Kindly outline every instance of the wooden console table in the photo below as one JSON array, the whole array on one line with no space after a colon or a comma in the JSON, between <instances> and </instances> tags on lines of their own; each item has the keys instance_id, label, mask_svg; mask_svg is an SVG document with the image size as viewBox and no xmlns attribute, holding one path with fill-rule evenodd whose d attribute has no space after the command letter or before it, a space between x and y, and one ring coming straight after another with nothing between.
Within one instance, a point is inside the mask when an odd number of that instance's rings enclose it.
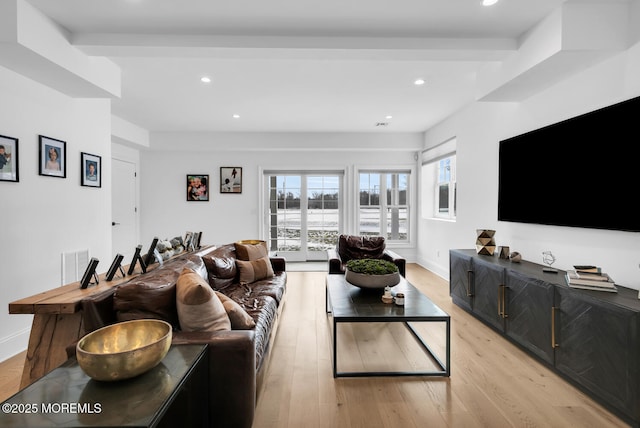
<instances>
[{"instance_id":1,"label":"wooden console table","mask_svg":"<svg viewBox=\"0 0 640 428\"><path fill-rule=\"evenodd\" d=\"M67 360L66 347L85 335L82 323L81 300L126 282L140 275L141 271L138 266L133 274L122 277L118 276L108 283L105 278L106 274L99 275L99 284L80 290L80 282L75 282L9 303L9 314L34 314L20 388L24 388L59 366ZM148 271L155 269L158 263L149 266ZM128 267L123 267L126 272Z\"/></svg>"}]
</instances>

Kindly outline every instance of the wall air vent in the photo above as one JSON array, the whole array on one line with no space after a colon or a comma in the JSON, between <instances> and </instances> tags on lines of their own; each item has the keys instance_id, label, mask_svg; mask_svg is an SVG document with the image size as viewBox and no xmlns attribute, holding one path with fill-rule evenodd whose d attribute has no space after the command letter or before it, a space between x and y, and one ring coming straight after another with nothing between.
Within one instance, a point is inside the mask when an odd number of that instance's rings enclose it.
<instances>
[{"instance_id":1,"label":"wall air vent","mask_svg":"<svg viewBox=\"0 0 640 428\"><path fill-rule=\"evenodd\" d=\"M78 251L62 253L62 266L61 285L65 285L80 280L89 262L89 249L78 250Z\"/></svg>"},{"instance_id":2,"label":"wall air vent","mask_svg":"<svg viewBox=\"0 0 640 428\"><path fill-rule=\"evenodd\" d=\"M389 125L389 122L377 122L375 126L378 127L385 127Z\"/></svg>"}]
</instances>

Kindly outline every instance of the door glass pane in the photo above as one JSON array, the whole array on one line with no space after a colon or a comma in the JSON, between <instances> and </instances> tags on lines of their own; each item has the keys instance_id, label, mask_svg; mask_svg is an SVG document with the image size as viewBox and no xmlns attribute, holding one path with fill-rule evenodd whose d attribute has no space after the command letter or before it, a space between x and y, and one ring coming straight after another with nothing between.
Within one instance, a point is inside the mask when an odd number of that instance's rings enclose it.
<instances>
[{"instance_id":1,"label":"door glass pane","mask_svg":"<svg viewBox=\"0 0 640 428\"><path fill-rule=\"evenodd\" d=\"M300 210L301 181L299 176L278 176L270 178L270 232L271 250L284 251L299 251L301 247L300 234L301 217Z\"/></svg>"},{"instance_id":2,"label":"door glass pane","mask_svg":"<svg viewBox=\"0 0 640 428\"><path fill-rule=\"evenodd\" d=\"M335 246L338 237L339 215L338 207L339 197L339 176L307 176L308 199L307 222L307 249L311 252L323 252L330 248Z\"/></svg>"}]
</instances>

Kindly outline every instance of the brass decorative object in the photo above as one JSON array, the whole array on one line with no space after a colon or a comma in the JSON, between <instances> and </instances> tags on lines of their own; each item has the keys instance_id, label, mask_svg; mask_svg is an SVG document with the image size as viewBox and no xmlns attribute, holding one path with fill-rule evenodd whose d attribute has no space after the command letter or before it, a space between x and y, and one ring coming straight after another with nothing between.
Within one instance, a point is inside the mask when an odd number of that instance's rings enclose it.
<instances>
[{"instance_id":1,"label":"brass decorative object","mask_svg":"<svg viewBox=\"0 0 640 428\"><path fill-rule=\"evenodd\" d=\"M171 344L172 334L172 326L165 321L149 319L144 319L117 323L97 330L84 336L78 343L76 347L76 354L78 362L83 371L94 380L105 381L113 381L131 378L146 372L157 365L165 356Z\"/></svg>"},{"instance_id":2,"label":"brass decorative object","mask_svg":"<svg viewBox=\"0 0 640 428\"><path fill-rule=\"evenodd\" d=\"M508 260L510 255L510 248L507 246L501 246L500 245L498 254L500 259L504 259Z\"/></svg>"},{"instance_id":3,"label":"brass decorative object","mask_svg":"<svg viewBox=\"0 0 640 428\"><path fill-rule=\"evenodd\" d=\"M496 247L494 236L496 232L495 230L485 229L477 229L477 233L476 248L477 253L481 255L488 255L493 256L495 251Z\"/></svg>"}]
</instances>

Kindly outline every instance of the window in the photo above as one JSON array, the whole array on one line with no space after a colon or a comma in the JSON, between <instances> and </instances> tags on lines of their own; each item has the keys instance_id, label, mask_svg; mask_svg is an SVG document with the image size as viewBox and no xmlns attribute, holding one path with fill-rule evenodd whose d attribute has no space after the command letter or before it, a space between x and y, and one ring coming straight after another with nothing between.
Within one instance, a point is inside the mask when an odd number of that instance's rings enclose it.
<instances>
[{"instance_id":1,"label":"window","mask_svg":"<svg viewBox=\"0 0 640 428\"><path fill-rule=\"evenodd\" d=\"M455 218L456 214L456 193L455 170L455 155L438 161L437 174L438 178L437 181L436 202L437 212L435 213L435 217Z\"/></svg>"},{"instance_id":2,"label":"window","mask_svg":"<svg viewBox=\"0 0 640 428\"><path fill-rule=\"evenodd\" d=\"M358 233L364 235L384 236L387 240L409 242L409 194L410 172L406 171L360 171L359 176L359 192Z\"/></svg>"},{"instance_id":3,"label":"window","mask_svg":"<svg viewBox=\"0 0 640 428\"><path fill-rule=\"evenodd\" d=\"M422 214L423 218L455 219L457 214L457 208L456 204L457 194L456 171L456 140L454 138L423 152L422 163Z\"/></svg>"}]
</instances>

